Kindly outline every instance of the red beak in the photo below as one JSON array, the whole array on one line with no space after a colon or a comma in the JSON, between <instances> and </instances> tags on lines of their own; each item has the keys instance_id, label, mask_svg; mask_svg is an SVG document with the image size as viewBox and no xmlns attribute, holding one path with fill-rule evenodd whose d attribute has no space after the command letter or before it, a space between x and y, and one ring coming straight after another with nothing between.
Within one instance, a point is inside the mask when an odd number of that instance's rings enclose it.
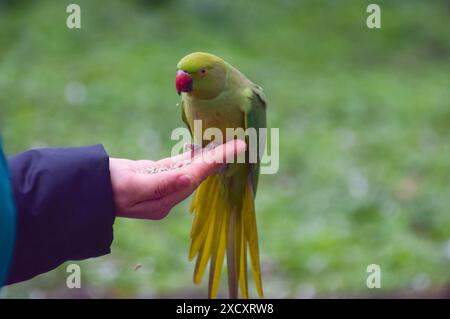
<instances>
[{"instance_id":1,"label":"red beak","mask_svg":"<svg viewBox=\"0 0 450 319\"><path fill-rule=\"evenodd\" d=\"M178 72L177 70L176 81L176 89L178 94L181 94L181 92L191 92L193 88L193 81L191 77L187 72L180 70Z\"/></svg>"}]
</instances>

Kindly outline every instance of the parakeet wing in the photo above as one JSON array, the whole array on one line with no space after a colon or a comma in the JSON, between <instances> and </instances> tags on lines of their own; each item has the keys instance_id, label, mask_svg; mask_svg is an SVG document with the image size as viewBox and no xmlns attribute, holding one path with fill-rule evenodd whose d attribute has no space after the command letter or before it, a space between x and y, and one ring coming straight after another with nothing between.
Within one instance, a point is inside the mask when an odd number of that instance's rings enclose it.
<instances>
[{"instance_id":1,"label":"parakeet wing","mask_svg":"<svg viewBox=\"0 0 450 319\"><path fill-rule=\"evenodd\" d=\"M184 101L185 100L181 99L180 104L181 110L182 120L188 128L192 136L192 131L191 127L190 127L186 117L184 105Z\"/></svg>"},{"instance_id":2,"label":"parakeet wing","mask_svg":"<svg viewBox=\"0 0 450 319\"><path fill-rule=\"evenodd\" d=\"M266 98L263 92L262 88L257 85L252 83L251 89L247 89L247 96L250 100L250 107L245 115L245 129L251 127L257 129L258 145L259 141L261 132L258 129L267 127L266 118L266 106L267 108ZM251 178L252 182L253 192L256 195L257 188L259 176L260 166L260 159L258 155L258 159L257 163L251 163ZM258 154L263 154L262 153L265 146L265 139L263 144L259 145L258 146Z\"/></svg>"}]
</instances>

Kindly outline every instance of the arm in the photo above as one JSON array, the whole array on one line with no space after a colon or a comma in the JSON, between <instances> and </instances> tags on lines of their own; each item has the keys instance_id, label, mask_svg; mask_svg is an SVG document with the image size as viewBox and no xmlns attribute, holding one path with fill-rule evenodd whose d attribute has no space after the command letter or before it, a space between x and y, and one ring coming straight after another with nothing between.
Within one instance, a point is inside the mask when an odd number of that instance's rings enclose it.
<instances>
[{"instance_id":1,"label":"arm","mask_svg":"<svg viewBox=\"0 0 450 319\"><path fill-rule=\"evenodd\" d=\"M17 211L17 233L13 261L7 282L9 284L28 279L52 269L69 260L77 260L100 256L109 253L113 237L113 225L116 215L120 217L151 219L160 219L166 216L172 207L190 195L207 176L222 168L227 158L246 149L243 141L232 141L215 149L195 154L194 159L190 152L155 162L146 160L138 161L110 158L101 145L76 148L46 149L32 150L13 156L9 160L13 188ZM172 170L165 170L152 174L148 172L148 167L166 168L187 160L191 160L191 164Z\"/></svg>"},{"instance_id":2,"label":"arm","mask_svg":"<svg viewBox=\"0 0 450 319\"><path fill-rule=\"evenodd\" d=\"M16 241L13 260L7 283L22 281L55 268L65 261L91 258L109 253L113 235L112 227L115 217L115 210L109 172L109 158L101 145L86 147L30 150L8 158L17 213Z\"/></svg>"}]
</instances>

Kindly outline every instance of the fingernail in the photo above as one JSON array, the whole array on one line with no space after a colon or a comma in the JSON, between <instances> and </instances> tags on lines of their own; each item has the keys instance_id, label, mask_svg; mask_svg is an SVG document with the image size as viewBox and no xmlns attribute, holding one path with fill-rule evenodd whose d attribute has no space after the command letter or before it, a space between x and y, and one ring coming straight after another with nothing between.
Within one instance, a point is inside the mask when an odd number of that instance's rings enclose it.
<instances>
[{"instance_id":1,"label":"fingernail","mask_svg":"<svg viewBox=\"0 0 450 319\"><path fill-rule=\"evenodd\" d=\"M193 180L191 176L187 175L183 175L179 177L178 177L176 185L178 190L184 189L193 184Z\"/></svg>"}]
</instances>

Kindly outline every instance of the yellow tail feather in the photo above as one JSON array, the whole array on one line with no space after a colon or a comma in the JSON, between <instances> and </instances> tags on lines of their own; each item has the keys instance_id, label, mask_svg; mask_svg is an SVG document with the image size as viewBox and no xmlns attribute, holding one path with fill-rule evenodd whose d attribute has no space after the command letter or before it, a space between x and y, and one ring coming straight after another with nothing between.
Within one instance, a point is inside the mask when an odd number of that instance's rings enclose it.
<instances>
[{"instance_id":1,"label":"yellow tail feather","mask_svg":"<svg viewBox=\"0 0 450 319\"><path fill-rule=\"evenodd\" d=\"M213 197L211 201L199 201L195 208L196 212L191 232L191 239L192 237L191 245L189 253L189 260L192 260L199 251L201 246L203 243L210 225L213 214L210 213L216 205L217 197ZM199 194L198 198L200 199L208 196L208 191L217 192L218 186L218 182L215 178L204 182L208 182L205 186L199 189Z\"/></svg>"},{"instance_id":2,"label":"yellow tail feather","mask_svg":"<svg viewBox=\"0 0 450 319\"><path fill-rule=\"evenodd\" d=\"M211 246L213 245L214 231L214 227L210 227L207 232L207 236L200 249L198 255L194 272L194 283L199 284L203 275L205 269L211 252ZM214 221L217 216L214 212L211 223L214 224Z\"/></svg>"},{"instance_id":3,"label":"yellow tail feather","mask_svg":"<svg viewBox=\"0 0 450 319\"><path fill-rule=\"evenodd\" d=\"M247 270L247 247L245 237L245 233L243 229L240 233L239 243L240 247L239 270L239 277L240 287L242 295L243 298L247 299L248 297L248 293ZM245 210L241 214L241 222L243 226L244 224L244 214Z\"/></svg>"},{"instance_id":4,"label":"yellow tail feather","mask_svg":"<svg viewBox=\"0 0 450 319\"><path fill-rule=\"evenodd\" d=\"M214 228L215 238L215 245L212 251L210 266L210 272L208 290L208 294L209 298L216 298L219 285L221 272L225 253L226 243L226 233L228 220L226 214L218 214Z\"/></svg>"},{"instance_id":5,"label":"yellow tail feather","mask_svg":"<svg viewBox=\"0 0 450 319\"><path fill-rule=\"evenodd\" d=\"M208 291L208 296L213 299L217 296L225 253L227 253L229 292L230 298L238 298L238 288L243 298L248 298L247 261L247 243L250 254L252 272L259 297L263 297L263 292L261 280L255 210L254 205L254 197L250 179L247 180L243 194L242 201L237 203L229 203L228 195L224 186L224 175L214 175L207 178L198 188L191 204L191 212L195 212L191 235L192 240L189 254L189 258L197 257L194 273L194 283L198 284L201 280L209 259L210 267Z\"/></svg>"},{"instance_id":6,"label":"yellow tail feather","mask_svg":"<svg viewBox=\"0 0 450 319\"><path fill-rule=\"evenodd\" d=\"M260 261L259 252L256 219L253 196L253 191L251 187L246 187L244 204L245 208L244 218L245 220L244 224L245 226L245 235L248 242L250 253L251 265L253 276L259 297L263 299L263 291L261 279Z\"/></svg>"}]
</instances>

